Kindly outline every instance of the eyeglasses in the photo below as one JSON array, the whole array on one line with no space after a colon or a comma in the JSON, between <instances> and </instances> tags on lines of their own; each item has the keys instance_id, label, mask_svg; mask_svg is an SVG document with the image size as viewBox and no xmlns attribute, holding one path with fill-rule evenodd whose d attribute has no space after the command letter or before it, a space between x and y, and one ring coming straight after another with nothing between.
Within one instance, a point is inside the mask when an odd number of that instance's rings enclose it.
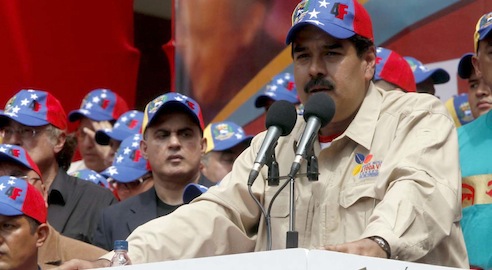
<instances>
[{"instance_id":1,"label":"eyeglasses","mask_svg":"<svg viewBox=\"0 0 492 270\"><path fill-rule=\"evenodd\" d=\"M108 178L108 183L115 189L120 190L124 188L125 189L129 191L138 188L143 182L152 177L153 176L149 175L140 178L134 181L126 183L119 182L112 178Z\"/></svg>"},{"instance_id":2,"label":"eyeglasses","mask_svg":"<svg viewBox=\"0 0 492 270\"><path fill-rule=\"evenodd\" d=\"M37 130L31 127L24 127L17 129L12 128L7 126L8 127L3 127L0 131L0 136L3 138L8 139L12 138L15 134L19 135L21 139L29 139L34 137L38 134Z\"/></svg>"},{"instance_id":3,"label":"eyeglasses","mask_svg":"<svg viewBox=\"0 0 492 270\"><path fill-rule=\"evenodd\" d=\"M27 181L28 181L29 184L34 185L37 181L41 181L42 179L38 177L30 177L26 175L24 176L20 176L16 178L18 178L23 179Z\"/></svg>"}]
</instances>

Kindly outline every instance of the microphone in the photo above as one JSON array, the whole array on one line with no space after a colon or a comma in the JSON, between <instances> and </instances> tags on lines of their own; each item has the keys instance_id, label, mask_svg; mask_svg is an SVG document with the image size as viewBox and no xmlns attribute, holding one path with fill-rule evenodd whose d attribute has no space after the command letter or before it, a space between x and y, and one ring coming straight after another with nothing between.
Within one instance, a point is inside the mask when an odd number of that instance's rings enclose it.
<instances>
[{"instance_id":1,"label":"microphone","mask_svg":"<svg viewBox=\"0 0 492 270\"><path fill-rule=\"evenodd\" d=\"M248 179L248 185L252 185L258 176L261 169L272 155L277 142L280 136L285 136L291 133L295 125L297 118L297 113L294 105L288 101L282 100L274 102L267 112L266 119L266 123L267 133L261 146L257 154L253 167L250 172Z\"/></svg>"},{"instance_id":2,"label":"microphone","mask_svg":"<svg viewBox=\"0 0 492 270\"><path fill-rule=\"evenodd\" d=\"M312 147L315 138L320 128L326 126L332 119L335 113L335 103L331 97L324 93L315 93L308 100L304 108L304 118L307 123L304 131L298 144L294 160L289 175L292 179L296 175L300 168L302 160L306 157L308 150Z\"/></svg>"}]
</instances>

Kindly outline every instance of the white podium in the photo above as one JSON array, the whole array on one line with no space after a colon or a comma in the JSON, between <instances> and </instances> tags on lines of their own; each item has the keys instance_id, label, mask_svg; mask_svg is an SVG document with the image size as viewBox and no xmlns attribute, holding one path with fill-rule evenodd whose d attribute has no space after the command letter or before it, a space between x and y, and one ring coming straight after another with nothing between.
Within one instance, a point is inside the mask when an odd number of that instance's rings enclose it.
<instances>
[{"instance_id":1,"label":"white podium","mask_svg":"<svg viewBox=\"0 0 492 270\"><path fill-rule=\"evenodd\" d=\"M450 270L459 268L454 268L392 260L362 256L319 250L295 249L288 249L284 250L280 250L250 253L181 260L164 262L141 264L129 266L106 268L100 269L130 270L161 270L165 269L194 270L198 269L209 270L278 270L366 270Z\"/></svg>"}]
</instances>

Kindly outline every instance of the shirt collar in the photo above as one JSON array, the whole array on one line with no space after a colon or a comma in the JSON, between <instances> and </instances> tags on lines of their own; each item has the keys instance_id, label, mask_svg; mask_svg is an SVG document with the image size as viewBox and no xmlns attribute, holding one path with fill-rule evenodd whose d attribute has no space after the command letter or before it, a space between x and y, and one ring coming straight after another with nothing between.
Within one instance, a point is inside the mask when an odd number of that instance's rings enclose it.
<instances>
[{"instance_id":1,"label":"shirt collar","mask_svg":"<svg viewBox=\"0 0 492 270\"><path fill-rule=\"evenodd\" d=\"M67 182L64 178L63 176L67 176L68 177L67 173L62 169L60 168L53 182L50 187L50 189L48 193L48 205L55 204L61 205L65 205L67 200L67 194L62 191L67 190L69 189L66 186Z\"/></svg>"},{"instance_id":2,"label":"shirt collar","mask_svg":"<svg viewBox=\"0 0 492 270\"><path fill-rule=\"evenodd\" d=\"M374 136L376 125L380 114L382 101L383 90L379 90L371 81L369 87L369 88L363 101L356 115L344 133L343 133L332 141L335 142L345 137L348 137L360 145L367 149L371 149L371 144ZM297 134L294 134L295 138L294 145L294 150L295 152L295 147L305 128L303 127L297 130ZM314 143L314 153L318 155L321 150L319 139L318 143ZM305 122L302 117L298 117L296 125L301 125L305 126Z\"/></svg>"},{"instance_id":3,"label":"shirt collar","mask_svg":"<svg viewBox=\"0 0 492 270\"><path fill-rule=\"evenodd\" d=\"M365 148L370 150L373 139L377 123L381 110L381 104L383 99L382 94L375 86L371 81L369 88L360 108L355 117L350 124L342 136L346 136Z\"/></svg>"}]
</instances>

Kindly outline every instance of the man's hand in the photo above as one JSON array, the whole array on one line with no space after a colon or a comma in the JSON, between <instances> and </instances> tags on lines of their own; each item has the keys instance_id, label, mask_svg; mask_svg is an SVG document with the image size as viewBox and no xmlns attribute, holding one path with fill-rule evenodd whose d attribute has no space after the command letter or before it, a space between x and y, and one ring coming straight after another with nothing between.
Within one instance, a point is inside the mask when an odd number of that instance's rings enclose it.
<instances>
[{"instance_id":1,"label":"man's hand","mask_svg":"<svg viewBox=\"0 0 492 270\"><path fill-rule=\"evenodd\" d=\"M340 252L359 255L368 256L374 257L387 258L387 254L375 241L368 239L363 239L357 241L335 245L326 246L321 249L325 249L324 250Z\"/></svg>"},{"instance_id":2,"label":"man's hand","mask_svg":"<svg viewBox=\"0 0 492 270\"><path fill-rule=\"evenodd\" d=\"M85 269L100 268L109 267L111 262L105 259L101 259L94 261L88 261L76 259L73 259L69 261L54 269L57 270L74 270Z\"/></svg>"},{"instance_id":3,"label":"man's hand","mask_svg":"<svg viewBox=\"0 0 492 270\"><path fill-rule=\"evenodd\" d=\"M82 131L90 137L90 138L95 139L95 135L96 131L106 129L112 129L112 126L110 122L108 121L92 121L92 129L85 127L84 127Z\"/></svg>"}]
</instances>

